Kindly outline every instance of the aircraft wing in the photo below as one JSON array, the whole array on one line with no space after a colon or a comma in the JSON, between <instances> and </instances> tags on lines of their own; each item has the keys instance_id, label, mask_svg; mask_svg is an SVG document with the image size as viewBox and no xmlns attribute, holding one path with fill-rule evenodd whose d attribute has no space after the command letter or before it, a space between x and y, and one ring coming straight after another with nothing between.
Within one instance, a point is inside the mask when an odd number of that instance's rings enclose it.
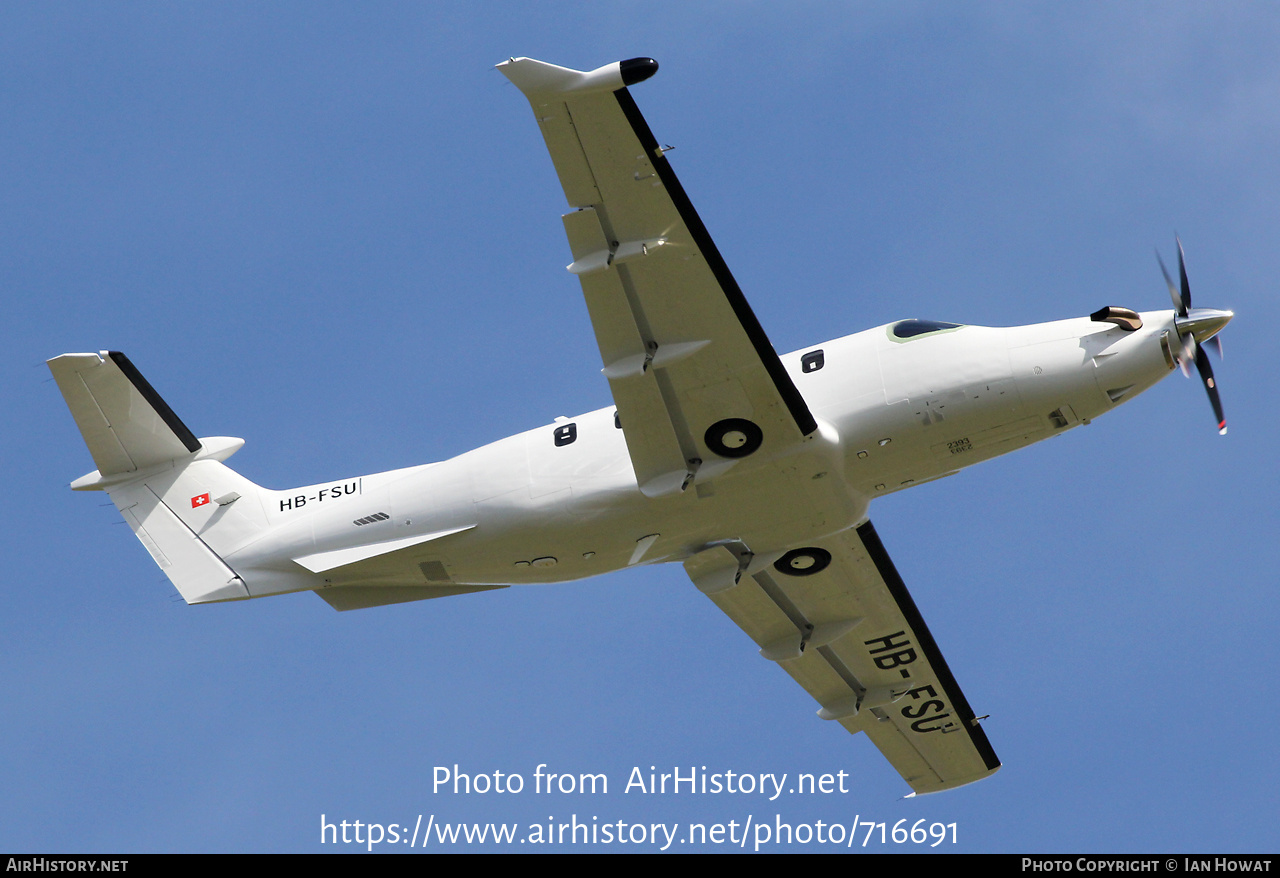
<instances>
[{"instance_id":1,"label":"aircraft wing","mask_svg":"<svg viewBox=\"0 0 1280 878\"><path fill-rule=\"evenodd\" d=\"M983 779L998 770L1000 763L872 525L868 523L772 559L755 559L721 546L700 553L684 563L693 581L761 647L761 654L777 662L819 702L821 718L841 723L850 733L865 732L916 793L938 792Z\"/></svg>"},{"instance_id":2,"label":"aircraft wing","mask_svg":"<svg viewBox=\"0 0 1280 878\"><path fill-rule=\"evenodd\" d=\"M781 362L625 86L652 76L658 65L650 59L634 59L583 72L518 57L497 66L529 98L572 211L563 217L574 262L567 267L580 280L639 486L648 497L681 492L700 470L704 477L722 471L762 447L769 451L799 441L817 429L816 422Z\"/></svg>"}]
</instances>

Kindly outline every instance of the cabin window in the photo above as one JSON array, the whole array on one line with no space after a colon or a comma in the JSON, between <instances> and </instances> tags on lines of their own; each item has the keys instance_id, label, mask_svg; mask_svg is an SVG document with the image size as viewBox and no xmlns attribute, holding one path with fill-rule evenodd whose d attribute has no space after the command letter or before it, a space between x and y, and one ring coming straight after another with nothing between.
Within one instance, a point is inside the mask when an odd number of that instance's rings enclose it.
<instances>
[{"instance_id":1,"label":"cabin window","mask_svg":"<svg viewBox=\"0 0 1280 878\"><path fill-rule=\"evenodd\" d=\"M824 364L824 353L822 348L805 354L801 357L802 373L808 373L815 372L823 368Z\"/></svg>"},{"instance_id":2,"label":"cabin window","mask_svg":"<svg viewBox=\"0 0 1280 878\"><path fill-rule=\"evenodd\" d=\"M566 446L576 441L577 436L576 423L570 423L557 427L554 431L554 443L556 447Z\"/></svg>"}]
</instances>

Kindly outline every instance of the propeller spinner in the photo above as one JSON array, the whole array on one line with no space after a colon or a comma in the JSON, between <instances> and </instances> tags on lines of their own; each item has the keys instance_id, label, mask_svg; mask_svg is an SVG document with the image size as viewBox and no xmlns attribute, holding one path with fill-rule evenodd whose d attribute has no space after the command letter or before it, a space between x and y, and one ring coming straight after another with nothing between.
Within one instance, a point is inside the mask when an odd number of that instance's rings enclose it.
<instances>
[{"instance_id":1,"label":"propeller spinner","mask_svg":"<svg viewBox=\"0 0 1280 878\"><path fill-rule=\"evenodd\" d=\"M1176 312L1175 323L1182 349L1178 357L1183 373L1189 376L1188 362L1194 362L1207 392L1217 421L1220 435L1228 431L1217 386L1205 347L1213 347L1220 359L1223 352L1217 334L1234 316L1232 311L1200 308L1192 308L1190 288L1185 266L1185 257L1180 239L1176 238L1178 252L1179 286L1175 285L1158 251L1156 255L1166 282Z\"/></svg>"}]
</instances>

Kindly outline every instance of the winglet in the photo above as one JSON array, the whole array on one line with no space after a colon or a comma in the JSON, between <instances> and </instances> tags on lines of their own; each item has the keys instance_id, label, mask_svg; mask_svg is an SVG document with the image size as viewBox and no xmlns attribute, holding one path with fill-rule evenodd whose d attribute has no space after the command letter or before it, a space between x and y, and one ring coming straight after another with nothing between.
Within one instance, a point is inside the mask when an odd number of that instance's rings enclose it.
<instances>
[{"instance_id":1,"label":"winglet","mask_svg":"<svg viewBox=\"0 0 1280 878\"><path fill-rule=\"evenodd\" d=\"M636 58L604 65L591 71L580 71L522 57L510 59L497 65L498 69L527 96L580 95L602 92L612 92L648 79L658 70L658 63L651 58Z\"/></svg>"}]
</instances>

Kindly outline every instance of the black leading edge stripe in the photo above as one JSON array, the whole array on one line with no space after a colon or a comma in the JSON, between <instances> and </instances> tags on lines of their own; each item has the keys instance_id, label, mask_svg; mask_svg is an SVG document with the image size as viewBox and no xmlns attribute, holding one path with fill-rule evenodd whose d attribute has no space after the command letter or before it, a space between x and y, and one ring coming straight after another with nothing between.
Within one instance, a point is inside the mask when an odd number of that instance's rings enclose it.
<instances>
[{"instance_id":1,"label":"black leading edge stripe","mask_svg":"<svg viewBox=\"0 0 1280 878\"><path fill-rule=\"evenodd\" d=\"M667 160L660 152L656 139L626 88L614 92L622 110L664 185L682 219L707 262L733 310L802 434L806 436L816 431L817 424L805 401L782 364L780 359Z\"/></svg>"},{"instance_id":2,"label":"black leading edge stripe","mask_svg":"<svg viewBox=\"0 0 1280 878\"><path fill-rule=\"evenodd\" d=\"M112 351L108 355L144 398L161 417L166 424L189 451L193 453L203 448L200 442L123 353Z\"/></svg>"},{"instance_id":3,"label":"black leading edge stripe","mask_svg":"<svg viewBox=\"0 0 1280 878\"><path fill-rule=\"evenodd\" d=\"M897 605L915 634L919 643L977 750L989 770L996 770L1001 764L982 727L974 722L975 715L957 683L912 598L870 521L857 528L857 532Z\"/></svg>"}]
</instances>

